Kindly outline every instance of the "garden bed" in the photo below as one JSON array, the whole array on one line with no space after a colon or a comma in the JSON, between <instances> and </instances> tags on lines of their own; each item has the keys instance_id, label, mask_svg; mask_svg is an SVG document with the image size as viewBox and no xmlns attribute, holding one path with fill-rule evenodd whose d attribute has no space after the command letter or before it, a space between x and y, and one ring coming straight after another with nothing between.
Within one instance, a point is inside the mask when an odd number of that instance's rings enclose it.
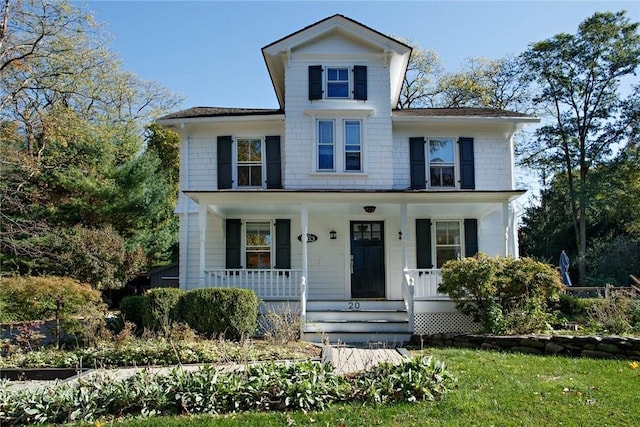
<instances>
[{"instance_id":1,"label":"garden bed","mask_svg":"<svg viewBox=\"0 0 640 427\"><path fill-rule=\"evenodd\" d=\"M56 368L4 368L0 370L0 378L3 379L13 381L41 381L64 380L87 371L88 369Z\"/></svg>"}]
</instances>

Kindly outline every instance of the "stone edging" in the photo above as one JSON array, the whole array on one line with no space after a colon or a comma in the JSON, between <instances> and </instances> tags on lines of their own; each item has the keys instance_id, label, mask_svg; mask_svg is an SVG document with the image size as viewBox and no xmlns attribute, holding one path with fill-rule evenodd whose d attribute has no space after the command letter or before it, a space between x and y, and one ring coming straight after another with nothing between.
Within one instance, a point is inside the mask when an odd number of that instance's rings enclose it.
<instances>
[{"instance_id":1,"label":"stone edging","mask_svg":"<svg viewBox=\"0 0 640 427\"><path fill-rule=\"evenodd\" d=\"M413 336L412 343L418 345L438 347L452 347L504 351L544 355L561 355L575 357L608 358L640 360L640 338L613 336L550 336L538 335L504 336L472 334L436 334L432 335Z\"/></svg>"}]
</instances>

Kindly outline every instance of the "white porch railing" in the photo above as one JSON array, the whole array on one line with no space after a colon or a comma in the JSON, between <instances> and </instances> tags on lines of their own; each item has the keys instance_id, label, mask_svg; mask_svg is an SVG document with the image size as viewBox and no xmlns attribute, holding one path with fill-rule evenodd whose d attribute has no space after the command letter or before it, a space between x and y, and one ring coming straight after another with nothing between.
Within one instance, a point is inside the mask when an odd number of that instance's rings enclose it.
<instances>
[{"instance_id":1,"label":"white porch railing","mask_svg":"<svg viewBox=\"0 0 640 427\"><path fill-rule=\"evenodd\" d=\"M414 281L414 299L450 299L447 294L438 292L438 287L442 281L441 273L439 269L409 269L405 271L405 275L408 275Z\"/></svg>"},{"instance_id":2,"label":"white porch railing","mask_svg":"<svg viewBox=\"0 0 640 427\"><path fill-rule=\"evenodd\" d=\"M415 280L408 274L408 270L405 270L403 273L402 294L407 312L409 323L408 328L410 333L414 332L415 325L414 310Z\"/></svg>"},{"instance_id":3,"label":"white porch railing","mask_svg":"<svg viewBox=\"0 0 640 427\"><path fill-rule=\"evenodd\" d=\"M235 288L249 289L253 290L260 299L267 300L299 300L300 296L300 280L302 276L302 269L216 269L214 270L205 270L205 287L212 287Z\"/></svg>"}]
</instances>

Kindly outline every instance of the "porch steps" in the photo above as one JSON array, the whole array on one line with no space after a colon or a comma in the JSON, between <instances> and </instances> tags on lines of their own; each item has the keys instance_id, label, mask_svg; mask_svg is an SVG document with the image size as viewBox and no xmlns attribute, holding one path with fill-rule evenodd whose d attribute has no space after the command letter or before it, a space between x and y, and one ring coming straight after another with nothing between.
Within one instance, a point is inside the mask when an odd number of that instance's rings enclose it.
<instances>
[{"instance_id":1,"label":"porch steps","mask_svg":"<svg viewBox=\"0 0 640 427\"><path fill-rule=\"evenodd\" d=\"M397 347L410 339L408 316L403 301L388 301L355 300L351 301L309 301L307 305L307 313L303 339L312 342L324 343L328 342L332 344L340 342L350 344L374 343L388 347Z\"/></svg>"}]
</instances>

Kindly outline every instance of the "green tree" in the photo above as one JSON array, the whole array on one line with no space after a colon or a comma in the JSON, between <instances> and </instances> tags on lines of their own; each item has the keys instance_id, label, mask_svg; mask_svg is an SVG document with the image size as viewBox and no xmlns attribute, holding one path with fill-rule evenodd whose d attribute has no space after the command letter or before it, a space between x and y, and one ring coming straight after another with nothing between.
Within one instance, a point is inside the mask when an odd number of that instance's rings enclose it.
<instances>
[{"instance_id":1,"label":"green tree","mask_svg":"<svg viewBox=\"0 0 640 427\"><path fill-rule=\"evenodd\" d=\"M443 68L438 54L435 50L423 49L416 43L406 39L397 38L402 42L413 47L411 57L403 81L399 102L397 108L402 109L426 107L434 107L437 94L438 80Z\"/></svg>"},{"instance_id":2,"label":"green tree","mask_svg":"<svg viewBox=\"0 0 640 427\"><path fill-rule=\"evenodd\" d=\"M531 110L530 95L526 81L523 77L519 59L515 57L507 57L494 60L482 58L469 58L461 70L453 73L445 73L438 82L439 105L443 107L450 108L468 107L504 109L522 112L527 112Z\"/></svg>"},{"instance_id":3,"label":"green tree","mask_svg":"<svg viewBox=\"0 0 640 427\"><path fill-rule=\"evenodd\" d=\"M92 284L97 287L122 286L132 265L166 263L173 255L177 238L177 226L172 213L175 206L174 176L164 174L157 151L145 152L143 133L145 126L156 117L176 105L179 99L154 82L146 82L123 70L117 56L106 48L107 34L84 9L68 1L39 0L5 1L2 6L3 23L0 32L0 179L0 229L1 273L45 274L56 266L61 247L49 245L53 237L61 236L78 226L86 236L106 230L124 240L121 252L136 262L105 278L107 285L93 279ZM141 248L146 256L142 263L137 260ZM117 262L104 254L104 262ZM114 273L121 267L112 266Z\"/></svg>"},{"instance_id":4,"label":"green tree","mask_svg":"<svg viewBox=\"0 0 640 427\"><path fill-rule=\"evenodd\" d=\"M546 109L549 121L536 132L536 136L523 149L528 154L525 163L533 167L566 174L567 190L566 196L571 209L571 217L575 240L578 251L579 280L582 284L586 277L587 229L589 210L593 203L588 186L590 172L597 166L609 158L615 145L624 145L633 128L633 101L623 99L619 89L621 79L634 73L640 63L640 36L637 31L639 23L631 23L624 12L614 12L597 13L581 23L575 35L561 33L549 39L534 44L522 55L529 77L534 84L535 104ZM631 96L638 97L637 89Z\"/></svg>"}]
</instances>

